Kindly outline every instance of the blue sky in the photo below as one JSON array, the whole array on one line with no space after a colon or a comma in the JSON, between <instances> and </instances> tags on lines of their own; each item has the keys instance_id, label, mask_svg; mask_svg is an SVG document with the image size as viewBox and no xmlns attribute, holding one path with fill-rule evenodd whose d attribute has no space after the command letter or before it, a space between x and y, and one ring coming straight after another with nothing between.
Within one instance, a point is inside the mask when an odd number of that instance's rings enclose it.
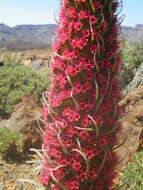
<instances>
[{"instance_id":1,"label":"blue sky","mask_svg":"<svg viewBox=\"0 0 143 190\"><path fill-rule=\"evenodd\" d=\"M58 18L59 2L61 0L0 0L0 23L4 23L8 25L13 26L19 24L40 24L55 23L55 17ZM122 13L126 15L126 17L123 24L128 25L143 24L143 0L123 0L123 9Z\"/></svg>"}]
</instances>

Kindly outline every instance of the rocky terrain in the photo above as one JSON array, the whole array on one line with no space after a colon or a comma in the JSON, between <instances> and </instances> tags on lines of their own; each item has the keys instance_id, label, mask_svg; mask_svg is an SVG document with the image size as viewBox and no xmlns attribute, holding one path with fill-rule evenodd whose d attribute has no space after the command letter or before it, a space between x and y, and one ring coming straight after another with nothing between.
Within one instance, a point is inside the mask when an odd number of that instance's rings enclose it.
<instances>
[{"instance_id":1,"label":"rocky terrain","mask_svg":"<svg viewBox=\"0 0 143 190\"><path fill-rule=\"evenodd\" d=\"M141 85L137 88L136 88L128 93L123 99L120 103L120 105L124 111L124 113L122 119L122 124L123 124L119 139L120 143L124 142L122 146L118 149L118 152L122 161L119 165L118 168L122 169L122 168L126 166L127 161L128 161L133 157L137 150L141 150L142 149L143 141L143 98L143 86Z\"/></svg>"},{"instance_id":2,"label":"rocky terrain","mask_svg":"<svg viewBox=\"0 0 143 190\"><path fill-rule=\"evenodd\" d=\"M136 25L135 27L125 26L122 27L121 32L123 34L124 38L131 42L133 42L142 41L143 31L143 25L141 24Z\"/></svg>"},{"instance_id":3,"label":"rocky terrain","mask_svg":"<svg viewBox=\"0 0 143 190\"><path fill-rule=\"evenodd\" d=\"M52 24L42 25L19 25L12 27L10 27L4 24L0 24L0 47L1 49L5 48L15 50L19 50L35 48L35 47L40 48L46 48L50 46L52 41L52 37L54 34L54 30L55 32L56 25Z\"/></svg>"},{"instance_id":4,"label":"rocky terrain","mask_svg":"<svg viewBox=\"0 0 143 190\"><path fill-rule=\"evenodd\" d=\"M45 190L45 188L41 185L40 185L37 174L36 175L35 167L37 167L39 157L38 156L34 154L35 155L32 155L24 161L20 163L12 163L3 160L1 156L0 157L0 190Z\"/></svg>"},{"instance_id":5,"label":"rocky terrain","mask_svg":"<svg viewBox=\"0 0 143 190\"><path fill-rule=\"evenodd\" d=\"M41 131L39 130L37 120L39 120L41 116L41 107L35 102L34 97L30 96L32 97L23 97L20 103L15 106L10 118L5 120L1 120L0 123L0 128L4 127L8 128L14 132L17 131L19 131L24 134L24 149L27 150L32 147L39 148L41 144L40 141L39 136L40 138Z\"/></svg>"}]
</instances>

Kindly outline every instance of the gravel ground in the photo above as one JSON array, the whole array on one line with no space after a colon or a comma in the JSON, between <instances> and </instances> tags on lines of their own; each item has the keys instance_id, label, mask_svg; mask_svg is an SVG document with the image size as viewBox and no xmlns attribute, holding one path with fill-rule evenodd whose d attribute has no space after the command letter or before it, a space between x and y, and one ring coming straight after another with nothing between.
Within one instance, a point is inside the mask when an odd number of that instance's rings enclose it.
<instances>
[{"instance_id":1,"label":"gravel ground","mask_svg":"<svg viewBox=\"0 0 143 190\"><path fill-rule=\"evenodd\" d=\"M1 155L0 158L0 190L44 190L46 189L42 186L40 184L36 175L36 172L34 171L35 165L34 163L29 163L29 162L38 160L38 156L37 155L33 155L31 158L21 163L8 162L2 159Z\"/></svg>"}]
</instances>

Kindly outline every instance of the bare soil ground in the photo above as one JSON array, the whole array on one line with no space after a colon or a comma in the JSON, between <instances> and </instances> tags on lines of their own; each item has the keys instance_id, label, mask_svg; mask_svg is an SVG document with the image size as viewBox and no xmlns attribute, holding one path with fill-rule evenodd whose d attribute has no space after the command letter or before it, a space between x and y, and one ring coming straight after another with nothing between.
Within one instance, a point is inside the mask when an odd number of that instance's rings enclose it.
<instances>
[{"instance_id":1,"label":"bare soil ground","mask_svg":"<svg viewBox=\"0 0 143 190\"><path fill-rule=\"evenodd\" d=\"M35 164L31 163L28 162L31 161L35 161L39 159L37 155L32 155L30 158L25 161L18 163L4 160L0 155L0 190L42 190L46 189L44 187L40 185L38 178L38 176L36 176L36 172L34 171L35 167Z\"/></svg>"},{"instance_id":2,"label":"bare soil ground","mask_svg":"<svg viewBox=\"0 0 143 190\"><path fill-rule=\"evenodd\" d=\"M25 60L27 60L32 58L39 59L44 59L42 58L48 59L50 57L51 53L51 49L50 48L47 48L43 49L32 49L20 51L18 52L21 53L21 58Z\"/></svg>"}]
</instances>

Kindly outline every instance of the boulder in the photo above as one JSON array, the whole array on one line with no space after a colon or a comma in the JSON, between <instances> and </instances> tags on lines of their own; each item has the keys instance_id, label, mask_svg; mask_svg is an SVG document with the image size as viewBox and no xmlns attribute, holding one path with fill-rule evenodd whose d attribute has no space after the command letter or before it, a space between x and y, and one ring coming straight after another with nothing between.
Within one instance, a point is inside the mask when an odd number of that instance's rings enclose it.
<instances>
[{"instance_id":1,"label":"boulder","mask_svg":"<svg viewBox=\"0 0 143 190\"><path fill-rule=\"evenodd\" d=\"M31 61L31 62L28 66L32 68L33 70L38 71L44 70L45 66L46 66L43 61L42 59L39 59L35 60Z\"/></svg>"},{"instance_id":2,"label":"boulder","mask_svg":"<svg viewBox=\"0 0 143 190\"><path fill-rule=\"evenodd\" d=\"M140 67L138 67L138 68L134 78L133 79L128 85L126 89L125 89L123 93L126 94L129 92L132 92L130 91L134 90L140 86L142 86L143 84L143 65L142 63Z\"/></svg>"},{"instance_id":3,"label":"boulder","mask_svg":"<svg viewBox=\"0 0 143 190\"><path fill-rule=\"evenodd\" d=\"M119 160L121 161L118 166L119 169L122 169L131 158L132 160L132 158L136 152L138 150L142 149L143 141L143 86L141 86L136 89L128 93L126 97L120 102L120 105L124 111L124 113L122 119L122 127L121 132L119 138L119 143L125 142L121 147L117 149L117 153L118 153L120 159Z\"/></svg>"},{"instance_id":4,"label":"boulder","mask_svg":"<svg viewBox=\"0 0 143 190\"><path fill-rule=\"evenodd\" d=\"M40 143L40 138L41 132L39 128L38 127L37 120L39 120L41 116L41 109L39 105L35 102L34 97L23 97L21 103L17 104L14 108L14 110L11 116L8 120L1 120L0 123L0 127L6 127L10 129L12 131L18 131L24 134L24 149L27 150L32 147L38 148L41 144Z\"/></svg>"}]
</instances>

